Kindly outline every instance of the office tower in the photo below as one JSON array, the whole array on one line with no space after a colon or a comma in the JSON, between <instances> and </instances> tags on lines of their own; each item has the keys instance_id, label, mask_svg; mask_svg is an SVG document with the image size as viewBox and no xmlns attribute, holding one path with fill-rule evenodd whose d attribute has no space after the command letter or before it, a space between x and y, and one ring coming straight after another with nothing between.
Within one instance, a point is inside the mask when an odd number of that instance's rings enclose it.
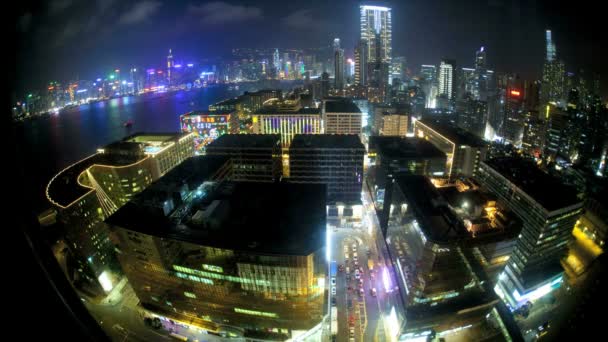
<instances>
[{"instance_id":1,"label":"office tower","mask_svg":"<svg viewBox=\"0 0 608 342\"><path fill-rule=\"evenodd\" d=\"M410 121L411 111L407 105L376 105L374 108L374 115L372 129L373 134L380 135L385 135L404 136L407 134L409 119Z\"/></svg>"},{"instance_id":2,"label":"office tower","mask_svg":"<svg viewBox=\"0 0 608 342\"><path fill-rule=\"evenodd\" d=\"M361 34L360 38L367 42L367 70L366 74L368 83L372 88L372 94L367 96L377 102L384 102L387 94L386 93L389 82L389 73L392 57L392 39L391 8L387 7L367 5L360 5L361 18L360 22Z\"/></svg>"},{"instance_id":3,"label":"office tower","mask_svg":"<svg viewBox=\"0 0 608 342\"><path fill-rule=\"evenodd\" d=\"M335 38L333 42L333 50L335 51L339 49L340 49L340 40L339 38Z\"/></svg>"},{"instance_id":4,"label":"office tower","mask_svg":"<svg viewBox=\"0 0 608 342\"><path fill-rule=\"evenodd\" d=\"M524 151L530 155L534 156L536 158L540 158L544 151L545 147L545 142L547 127L547 121L543 119L538 117L538 115L532 115L525 119L524 124L524 131L522 141L522 147Z\"/></svg>"},{"instance_id":5,"label":"office tower","mask_svg":"<svg viewBox=\"0 0 608 342\"><path fill-rule=\"evenodd\" d=\"M167 57L167 76L168 86L171 86L172 82L171 74L173 67L174 69L174 64L172 52L172 49L169 50L169 54Z\"/></svg>"},{"instance_id":6,"label":"office tower","mask_svg":"<svg viewBox=\"0 0 608 342\"><path fill-rule=\"evenodd\" d=\"M352 85L355 74L355 62L353 59L349 58L346 61L346 76L349 81L347 82Z\"/></svg>"},{"instance_id":7,"label":"office tower","mask_svg":"<svg viewBox=\"0 0 608 342\"><path fill-rule=\"evenodd\" d=\"M119 239L119 260L129 281L143 308L153 314L217 334L269 340L286 340L306 332L322 322L324 307L327 303L322 279L326 279L326 195L325 186L312 184L234 182L224 178L225 158L201 156L189 159L143 192L109 218L107 222Z\"/></svg>"},{"instance_id":8,"label":"office tower","mask_svg":"<svg viewBox=\"0 0 608 342\"><path fill-rule=\"evenodd\" d=\"M488 107L487 102L483 101L473 100L472 98L468 98L463 101L463 107L457 114L457 126L473 134L482 139L484 138L485 131L488 120Z\"/></svg>"},{"instance_id":9,"label":"office tower","mask_svg":"<svg viewBox=\"0 0 608 342\"><path fill-rule=\"evenodd\" d=\"M551 62L555 60L556 58L556 49L555 44L552 40L552 34L551 30L546 30L546 60L547 62Z\"/></svg>"},{"instance_id":10,"label":"office tower","mask_svg":"<svg viewBox=\"0 0 608 342\"><path fill-rule=\"evenodd\" d=\"M223 134L233 133L238 133L239 129L238 116L236 112L220 111L194 111L180 115L180 126L182 132L194 132L194 138L195 154L203 154L205 146Z\"/></svg>"},{"instance_id":11,"label":"office tower","mask_svg":"<svg viewBox=\"0 0 608 342\"><path fill-rule=\"evenodd\" d=\"M228 157L231 161L231 166L232 172L230 179L237 181L273 182L280 181L282 177L281 150L281 136L277 134L224 134L206 146L206 155Z\"/></svg>"},{"instance_id":12,"label":"office tower","mask_svg":"<svg viewBox=\"0 0 608 342\"><path fill-rule=\"evenodd\" d=\"M329 75L327 72L323 72L321 76L321 97L323 98L328 96L329 94L329 87L330 89L329 82Z\"/></svg>"},{"instance_id":13,"label":"office tower","mask_svg":"<svg viewBox=\"0 0 608 342\"><path fill-rule=\"evenodd\" d=\"M546 30L546 59L543 68L541 95L541 105L545 105L549 102L558 103L564 100L565 70L564 63L557 59L557 55L555 43L552 40L552 35L550 30Z\"/></svg>"},{"instance_id":14,"label":"office tower","mask_svg":"<svg viewBox=\"0 0 608 342\"><path fill-rule=\"evenodd\" d=\"M532 82L526 82L524 89L525 89L524 94L524 108L523 106L524 111L538 111L540 106L540 95L541 83L538 81L534 81Z\"/></svg>"},{"instance_id":15,"label":"office tower","mask_svg":"<svg viewBox=\"0 0 608 342\"><path fill-rule=\"evenodd\" d=\"M479 99L479 91L477 88L478 81L475 69L467 68L459 68L459 74L457 78L458 82L457 87L455 93L458 100L462 99L469 94L473 99Z\"/></svg>"},{"instance_id":16,"label":"office tower","mask_svg":"<svg viewBox=\"0 0 608 342\"><path fill-rule=\"evenodd\" d=\"M280 60L279 53L278 49L274 49L272 56L272 60L271 73L272 77L276 79L278 77L280 69Z\"/></svg>"},{"instance_id":17,"label":"office tower","mask_svg":"<svg viewBox=\"0 0 608 342\"><path fill-rule=\"evenodd\" d=\"M389 80L392 82L393 79L399 79L403 81L405 80L406 66L406 58L401 56L397 57L393 57L391 63L390 73Z\"/></svg>"},{"instance_id":18,"label":"office tower","mask_svg":"<svg viewBox=\"0 0 608 342\"><path fill-rule=\"evenodd\" d=\"M507 89L504 109L503 130L501 134L506 142L518 147L521 145L523 135L524 125L523 100L523 92L522 88L516 85L514 85Z\"/></svg>"},{"instance_id":19,"label":"office tower","mask_svg":"<svg viewBox=\"0 0 608 342\"><path fill-rule=\"evenodd\" d=\"M317 184L327 184L327 205L346 205L350 206L361 204L361 195L363 172L363 160L365 149L358 135L347 134L339 135L324 134L312 135L303 135L299 134L294 137L289 149L290 176L288 181L292 183Z\"/></svg>"},{"instance_id":20,"label":"office tower","mask_svg":"<svg viewBox=\"0 0 608 342\"><path fill-rule=\"evenodd\" d=\"M408 123L409 117L407 113L400 111L396 113L392 113L386 112L382 114L382 124L379 131L380 135L385 136L398 136L405 137L408 131Z\"/></svg>"},{"instance_id":21,"label":"office tower","mask_svg":"<svg viewBox=\"0 0 608 342\"><path fill-rule=\"evenodd\" d=\"M493 72L487 69L487 65L486 54L485 48L482 46L479 51L476 52L475 67L475 80L472 88L472 92L474 99L478 100L487 101L488 96L491 89L492 76Z\"/></svg>"},{"instance_id":22,"label":"office tower","mask_svg":"<svg viewBox=\"0 0 608 342\"><path fill-rule=\"evenodd\" d=\"M361 34L360 38L368 43L368 52L367 59L368 63L380 62L387 63L391 63L392 51L392 39L391 8L378 6L364 5L360 5L360 12L361 16L360 21Z\"/></svg>"},{"instance_id":23,"label":"office tower","mask_svg":"<svg viewBox=\"0 0 608 342\"><path fill-rule=\"evenodd\" d=\"M455 74L455 62L452 60L442 60L439 69L438 83L439 87L439 96L444 95L449 100L455 99Z\"/></svg>"},{"instance_id":24,"label":"office tower","mask_svg":"<svg viewBox=\"0 0 608 342\"><path fill-rule=\"evenodd\" d=\"M570 128L570 121L568 113L553 105L547 104L545 111L545 120L547 120L546 133L546 137L544 154L554 160L559 155L568 156L570 151L571 143L569 128Z\"/></svg>"},{"instance_id":25,"label":"office tower","mask_svg":"<svg viewBox=\"0 0 608 342\"><path fill-rule=\"evenodd\" d=\"M335 88L340 90L343 89L344 85L344 50L339 48L335 50L334 55L335 62L334 66Z\"/></svg>"},{"instance_id":26,"label":"office tower","mask_svg":"<svg viewBox=\"0 0 608 342\"><path fill-rule=\"evenodd\" d=\"M447 125L427 120L417 120L414 125L414 132L416 137L426 139L446 154L447 158L446 163L446 174L451 180L461 176L470 177L475 175L481 161L485 160L488 147L486 143L478 137L466 131Z\"/></svg>"},{"instance_id":27,"label":"office tower","mask_svg":"<svg viewBox=\"0 0 608 342\"><path fill-rule=\"evenodd\" d=\"M485 49L483 46L479 49L481 50L476 51L475 66L475 70L481 71L486 69L486 54Z\"/></svg>"},{"instance_id":28,"label":"office tower","mask_svg":"<svg viewBox=\"0 0 608 342\"><path fill-rule=\"evenodd\" d=\"M46 190L47 199L57 209L59 220L64 224L66 231L66 240L70 254L77 266L78 274L68 274L69 280L79 280L89 284L83 291L98 293L110 291L116 282L114 275L118 272L115 262L114 247L110 241L107 229L103 224L103 220L120 208L137 194L174 167L193 155L193 134L136 134L101 148L94 154L69 166L54 176L48 184Z\"/></svg>"},{"instance_id":29,"label":"office tower","mask_svg":"<svg viewBox=\"0 0 608 342\"><path fill-rule=\"evenodd\" d=\"M367 85L367 68L368 58L367 60L368 54L368 44L366 40L360 39L355 48L355 84L360 85Z\"/></svg>"},{"instance_id":30,"label":"office tower","mask_svg":"<svg viewBox=\"0 0 608 342\"><path fill-rule=\"evenodd\" d=\"M513 310L528 301L536 300L560 286L563 280L563 270L560 264L561 258L565 256L574 225L582 211L583 203L577 196L576 191L538 169L534 162L518 158L498 158L481 163L477 177L480 183L497 196L500 204L512 210L524 224L515 249L504 270L499 276L495 291Z\"/></svg>"},{"instance_id":31,"label":"office tower","mask_svg":"<svg viewBox=\"0 0 608 342\"><path fill-rule=\"evenodd\" d=\"M321 113L319 109L315 108L302 108L298 101L294 101L298 103L287 104L283 104L262 108L252 116L253 123L252 132L258 134L281 134L281 144L283 149L287 149L296 134L318 134L322 133Z\"/></svg>"},{"instance_id":32,"label":"office tower","mask_svg":"<svg viewBox=\"0 0 608 342\"><path fill-rule=\"evenodd\" d=\"M493 245L497 242L513 240L517 233L518 225L509 219L512 215L496 207L494 200L478 191L461 192L454 187L436 188L426 176L395 174L388 184L391 189L386 191L382 213L386 215L384 234L378 237L387 243L389 260L393 266L388 272L391 277L385 277L397 283L391 285L399 288L402 307L399 336L410 336L431 330L444 331L452 327L472 325L483 322L492 309L496 296L487 284L488 280L482 267L475 254L475 247ZM417 339L428 339L424 336Z\"/></svg>"},{"instance_id":33,"label":"office tower","mask_svg":"<svg viewBox=\"0 0 608 342\"><path fill-rule=\"evenodd\" d=\"M322 114L324 126L324 133L329 134L355 134L360 136L362 131L362 113L358 106L350 99L338 97L331 97L324 100L322 106Z\"/></svg>"},{"instance_id":34,"label":"office tower","mask_svg":"<svg viewBox=\"0 0 608 342\"><path fill-rule=\"evenodd\" d=\"M420 73L426 81L432 83L436 82L437 78L437 70L435 65L421 65L421 69Z\"/></svg>"}]
</instances>

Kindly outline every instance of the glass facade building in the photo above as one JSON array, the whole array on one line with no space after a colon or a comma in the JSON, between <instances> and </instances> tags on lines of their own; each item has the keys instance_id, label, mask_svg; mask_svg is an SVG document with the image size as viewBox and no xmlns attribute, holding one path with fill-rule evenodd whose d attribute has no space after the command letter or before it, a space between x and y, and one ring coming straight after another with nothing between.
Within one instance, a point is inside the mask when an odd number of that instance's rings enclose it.
<instances>
[{"instance_id":1,"label":"glass facade building","mask_svg":"<svg viewBox=\"0 0 608 342\"><path fill-rule=\"evenodd\" d=\"M59 220L66 226L66 241L70 252L77 264L80 275L92 285L92 292L110 291L112 285L107 276L108 272L117 270L112 263L115 259L113 245L103 220L125 204L136 194L140 192L171 169L193 155L193 134L136 134L99 149L97 153L67 167L50 180L46 190L47 199L58 211Z\"/></svg>"},{"instance_id":2,"label":"glass facade building","mask_svg":"<svg viewBox=\"0 0 608 342\"><path fill-rule=\"evenodd\" d=\"M515 309L526 302L537 299L550 292L561 285L563 272L560 260L565 256L575 223L582 212L583 202L579 199L575 190L539 170L533 162L515 158L500 158L481 163L477 177L481 184L498 197L499 201L514 212L523 222L523 227L515 249L504 270L499 277L495 290L511 308Z\"/></svg>"},{"instance_id":3,"label":"glass facade building","mask_svg":"<svg viewBox=\"0 0 608 342\"><path fill-rule=\"evenodd\" d=\"M229 180L230 173L223 170L229 158L210 156L200 156L189 159L143 192L109 218L107 222L119 240L119 260L142 306L150 313L195 326L215 333L261 339L284 340L317 326L324 316L327 302L325 285L326 271L325 239L326 213L325 186L308 184L234 182Z\"/></svg>"}]
</instances>

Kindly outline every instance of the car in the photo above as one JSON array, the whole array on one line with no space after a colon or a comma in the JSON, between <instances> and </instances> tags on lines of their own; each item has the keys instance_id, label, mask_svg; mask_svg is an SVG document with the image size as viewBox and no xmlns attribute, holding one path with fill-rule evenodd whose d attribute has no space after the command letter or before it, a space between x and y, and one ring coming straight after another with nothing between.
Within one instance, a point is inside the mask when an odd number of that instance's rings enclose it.
<instances>
[{"instance_id":1,"label":"car","mask_svg":"<svg viewBox=\"0 0 608 342\"><path fill-rule=\"evenodd\" d=\"M537 330L536 337L539 338L547 334L549 329L550 325L548 321L546 321L537 328Z\"/></svg>"},{"instance_id":2,"label":"car","mask_svg":"<svg viewBox=\"0 0 608 342\"><path fill-rule=\"evenodd\" d=\"M352 245L353 250L356 250L357 246L356 242L355 244L354 242Z\"/></svg>"},{"instance_id":3,"label":"car","mask_svg":"<svg viewBox=\"0 0 608 342\"><path fill-rule=\"evenodd\" d=\"M345 253L345 260L348 261L349 259L349 254L347 253Z\"/></svg>"},{"instance_id":4,"label":"car","mask_svg":"<svg viewBox=\"0 0 608 342\"><path fill-rule=\"evenodd\" d=\"M362 288L360 288L359 292L359 296L362 297L364 296L364 289Z\"/></svg>"},{"instance_id":5,"label":"car","mask_svg":"<svg viewBox=\"0 0 608 342\"><path fill-rule=\"evenodd\" d=\"M347 265L346 269L346 273L349 274L350 273L350 269Z\"/></svg>"},{"instance_id":6,"label":"car","mask_svg":"<svg viewBox=\"0 0 608 342\"><path fill-rule=\"evenodd\" d=\"M331 285L334 286L336 285L336 279L337 278L333 277L331 279Z\"/></svg>"},{"instance_id":7,"label":"car","mask_svg":"<svg viewBox=\"0 0 608 342\"><path fill-rule=\"evenodd\" d=\"M360 275L357 271L357 273L355 273L355 277L356 279L360 279Z\"/></svg>"},{"instance_id":8,"label":"car","mask_svg":"<svg viewBox=\"0 0 608 342\"><path fill-rule=\"evenodd\" d=\"M353 253L353 257L355 260L358 256L358 255L356 251L354 252Z\"/></svg>"},{"instance_id":9,"label":"car","mask_svg":"<svg viewBox=\"0 0 608 342\"><path fill-rule=\"evenodd\" d=\"M336 288L334 285L331 289L331 293L332 295L336 295Z\"/></svg>"},{"instance_id":10,"label":"car","mask_svg":"<svg viewBox=\"0 0 608 342\"><path fill-rule=\"evenodd\" d=\"M332 297L332 302L331 300L332 306L336 306L337 302L336 297Z\"/></svg>"},{"instance_id":11,"label":"car","mask_svg":"<svg viewBox=\"0 0 608 342\"><path fill-rule=\"evenodd\" d=\"M358 261L355 260L354 263L355 267L358 267L359 266Z\"/></svg>"},{"instance_id":12,"label":"car","mask_svg":"<svg viewBox=\"0 0 608 342\"><path fill-rule=\"evenodd\" d=\"M372 288L370 291L371 295L374 297L376 296L377 292L375 288Z\"/></svg>"}]
</instances>

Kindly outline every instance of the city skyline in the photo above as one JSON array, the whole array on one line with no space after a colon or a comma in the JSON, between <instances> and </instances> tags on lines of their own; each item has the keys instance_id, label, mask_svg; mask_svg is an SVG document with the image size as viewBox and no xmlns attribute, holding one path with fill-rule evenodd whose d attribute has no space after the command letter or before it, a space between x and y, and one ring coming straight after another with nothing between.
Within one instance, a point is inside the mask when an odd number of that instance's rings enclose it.
<instances>
[{"instance_id":1,"label":"city skyline","mask_svg":"<svg viewBox=\"0 0 608 342\"><path fill-rule=\"evenodd\" d=\"M15 89L18 94L42 86L55 79L92 79L104 71L141 65L162 67L168 48L185 60L199 61L203 58L222 57L235 47L272 48L297 48L330 47L335 36L340 38L347 58L353 58L355 45L358 39L359 1L346 1L335 4L309 3L275 7L271 0L248 6L238 2L215 2L197 5L177 2L142 1L119 5L109 1L100 2L92 8L66 0L33 9L24 8L17 18L18 41L24 48L19 49ZM606 79L606 66L601 61L590 56L601 55L607 47L590 43L600 32L594 27L597 23L576 15L576 10L568 17L573 26L566 27L565 19L559 19L565 8L542 1L532 5L510 4L496 1L461 4L409 1L391 3L393 20L393 56L406 56L411 71L415 65L436 63L443 58L455 59L458 65L473 67L476 51L481 45L486 47L488 67L500 71L517 73L528 79L540 79L546 52L544 46L546 28L553 30L553 41L557 48L557 57L565 62L567 71L577 73L581 67L589 75L597 71L602 79ZM104 26L100 23L110 14L119 15L119 23ZM94 13L92 20L81 24L80 13ZM338 11L345 14L340 21L334 20L330 14ZM256 30L239 30L255 23ZM55 68L45 68L50 62Z\"/></svg>"},{"instance_id":2,"label":"city skyline","mask_svg":"<svg viewBox=\"0 0 608 342\"><path fill-rule=\"evenodd\" d=\"M24 254L35 254L46 282L23 281L38 287L24 296L39 295L48 284L63 303L56 312L85 310L49 329L47 319L31 332L19 327L18 336L32 340L39 331L61 341L74 331L68 323L80 323L82 333L116 341L175 339L183 341L400 342L571 340L599 326L588 313L602 310L608 208L602 199L607 198L608 108L599 85L606 85L605 46L595 32L594 12L545 2L490 0L456 4L431 0L299 3L216 1L201 3L148 0L98 0L92 4L57 0L26 11L18 20L17 73L10 113L17 161L20 208L27 246ZM55 316L24 303L28 318Z\"/></svg>"}]
</instances>

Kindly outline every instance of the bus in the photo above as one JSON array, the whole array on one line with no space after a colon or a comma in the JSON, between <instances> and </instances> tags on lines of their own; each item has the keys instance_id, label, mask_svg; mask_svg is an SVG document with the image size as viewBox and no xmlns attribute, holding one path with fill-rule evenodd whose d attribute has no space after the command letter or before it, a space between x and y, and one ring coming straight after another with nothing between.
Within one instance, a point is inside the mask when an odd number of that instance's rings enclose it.
<instances>
[{"instance_id":1,"label":"bus","mask_svg":"<svg viewBox=\"0 0 608 342\"><path fill-rule=\"evenodd\" d=\"M176 333L172 333L168 336L174 337L172 338L182 341L189 341L189 338L186 337L182 335Z\"/></svg>"},{"instance_id":2,"label":"bus","mask_svg":"<svg viewBox=\"0 0 608 342\"><path fill-rule=\"evenodd\" d=\"M336 261L332 261L330 265L330 277L335 277L337 274L338 270L337 263Z\"/></svg>"},{"instance_id":3,"label":"bus","mask_svg":"<svg viewBox=\"0 0 608 342\"><path fill-rule=\"evenodd\" d=\"M338 307L332 306L331 311L331 335L333 336L337 336L338 330L338 317L337 308Z\"/></svg>"}]
</instances>

